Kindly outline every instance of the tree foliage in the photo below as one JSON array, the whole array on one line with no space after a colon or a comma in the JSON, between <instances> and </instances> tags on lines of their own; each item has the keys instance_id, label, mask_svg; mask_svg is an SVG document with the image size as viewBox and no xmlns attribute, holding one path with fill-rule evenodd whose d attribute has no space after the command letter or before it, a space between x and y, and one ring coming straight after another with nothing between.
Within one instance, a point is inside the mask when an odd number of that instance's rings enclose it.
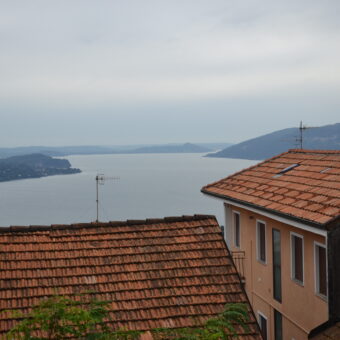
<instances>
[{"instance_id":1,"label":"tree foliage","mask_svg":"<svg viewBox=\"0 0 340 340\"><path fill-rule=\"evenodd\" d=\"M68 338L90 340L134 340L139 338L141 332L128 330L111 330L107 327L109 314L107 308L109 303L92 299L84 301L85 294L81 294L77 299L73 299L56 295L44 300L36 306L28 314L16 313L15 317L23 319L7 333L6 339L11 340L60 340ZM171 329L161 328L152 330L154 339L189 340L227 340L237 338L240 329L247 331L249 318L247 304L237 303L235 304L228 304L225 309L221 314L214 318L207 320L203 326L177 329Z\"/></svg>"},{"instance_id":2,"label":"tree foliage","mask_svg":"<svg viewBox=\"0 0 340 340\"><path fill-rule=\"evenodd\" d=\"M77 300L61 296L56 295L44 300L34 307L28 314L16 313L14 317L24 319L15 326L8 333L6 339L25 340L60 340L70 338L92 340L130 340L137 339L141 333L137 331L128 331L120 330L111 332L104 319L108 318L108 309L107 311L108 302L99 301L94 299L84 301L85 294L81 294Z\"/></svg>"},{"instance_id":3,"label":"tree foliage","mask_svg":"<svg viewBox=\"0 0 340 340\"><path fill-rule=\"evenodd\" d=\"M215 318L208 319L202 327L195 327L175 329L157 329L153 331L154 339L160 339L185 340L228 340L237 338L241 328L246 332L250 329L247 324L249 320L249 316L246 304L240 303L234 303L225 305L225 310Z\"/></svg>"}]
</instances>

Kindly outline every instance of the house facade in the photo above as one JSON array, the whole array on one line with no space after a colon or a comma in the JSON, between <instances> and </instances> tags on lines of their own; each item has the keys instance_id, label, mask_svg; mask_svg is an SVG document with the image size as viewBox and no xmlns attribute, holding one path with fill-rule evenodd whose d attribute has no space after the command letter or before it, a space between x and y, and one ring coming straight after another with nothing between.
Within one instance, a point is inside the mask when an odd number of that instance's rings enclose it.
<instances>
[{"instance_id":1,"label":"house facade","mask_svg":"<svg viewBox=\"0 0 340 340\"><path fill-rule=\"evenodd\" d=\"M284 339L293 340L307 339L313 330L322 324L336 322L339 316L339 276L338 249L340 245L339 231L340 197L340 151L320 151L290 150L289 152L279 155L228 177L204 187L201 192L222 200L225 214L225 222L224 235L244 283L244 286L263 333L265 339L279 340Z\"/></svg>"}]
</instances>

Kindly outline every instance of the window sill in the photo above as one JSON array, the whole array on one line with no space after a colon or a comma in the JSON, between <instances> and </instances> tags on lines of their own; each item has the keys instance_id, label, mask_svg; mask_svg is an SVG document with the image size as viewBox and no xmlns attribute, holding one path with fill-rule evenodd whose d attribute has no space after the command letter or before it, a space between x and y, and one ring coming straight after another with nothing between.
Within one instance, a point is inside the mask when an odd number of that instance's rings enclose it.
<instances>
[{"instance_id":1,"label":"window sill","mask_svg":"<svg viewBox=\"0 0 340 340\"><path fill-rule=\"evenodd\" d=\"M328 302L328 297L322 294L316 292L315 295L319 298L325 302Z\"/></svg>"},{"instance_id":2,"label":"window sill","mask_svg":"<svg viewBox=\"0 0 340 340\"><path fill-rule=\"evenodd\" d=\"M257 262L265 266L267 265L267 262L263 261L259 259L257 259Z\"/></svg>"},{"instance_id":3,"label":"window sill","mask_svg":"<svg viewBox=\"0 0 340 340\"><path fill-rule=\"evenodd\" d=\"M298 285L302 287L304 287L304 282L301 281L294 278L292 278L292 281Z\"/></svg>"}]
</instances>

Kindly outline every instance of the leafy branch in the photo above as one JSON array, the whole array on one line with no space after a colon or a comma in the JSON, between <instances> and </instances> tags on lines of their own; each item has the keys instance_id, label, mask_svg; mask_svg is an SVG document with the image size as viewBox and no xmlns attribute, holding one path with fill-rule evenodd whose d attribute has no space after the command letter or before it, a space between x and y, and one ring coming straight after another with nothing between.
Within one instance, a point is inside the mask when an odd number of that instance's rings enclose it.
<instances>
[{"instance_id":1,"label":"leafy branch","mask_svg":"<svg viewBox=\"0 0 340 340\"><path fill-rule=\"evenodd\" d=\"M135 340L139 338L142 332L133 330L112 330L107 326L109 319L109 312L108 307L109 303L88 298L84 301L85 294L80 294L76 299L55 295L42 301L27 314L19 313L12 313L15 318L22 319L7 334L5 340L62 340L67 338L89 340ZM233 304L227 304L224 311L216 317L208 320L200 327L194 327L174 329L161 328L152 330L151 332L155 340L165 339L170 340L225 340L234 339L240 331L240 327L245 331L249 330L247 323L249 320L247 305L242 303L237 303Z\"/></svg>"}]
</instances>

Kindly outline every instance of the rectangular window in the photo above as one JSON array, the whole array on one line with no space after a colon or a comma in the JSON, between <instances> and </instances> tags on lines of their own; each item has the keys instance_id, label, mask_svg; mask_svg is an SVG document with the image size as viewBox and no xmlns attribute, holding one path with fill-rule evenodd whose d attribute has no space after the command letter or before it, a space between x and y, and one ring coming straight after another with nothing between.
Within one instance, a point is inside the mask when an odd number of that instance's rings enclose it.
<instances>
[{"instance_id":1,"label":"rectangular window","mask_svg":"<svg viewBox=\"0 0 340 340\"><path fill-rule=\"evenodd\" d=\"M237 212L233 212L234 224L234 245L239 248L240 246L240 214Z\"/></svg>"},{"instance_id":2,"label":"rectangular window","mask_svg":"<svg viewBox=\"0 0 340 340\"><path fill-rule=\"evenodd\" d=\"M266 263L266 227L265 223L258 221L257 222L257 259L261 262Z\"/></svg>"},{"instance_id":3,"label":"rectangular window","mask_svg":"<svg viewBox=\"0 0 340 340\"><path fill-rule=\"evenodd\" d=\"M282 296L281 275L281 234L279 230L273 229L272 232L272 238L273 260L273 295L274 299L280 302L282 302Z\"/></svg>"},{"instance_id":4,"label":"rectangular window","mask_svg":"<svg viewBox=\"0 0 340 340\"><path fill-rule=\"evenodd\" d=\"M303 243L303 237L297 234L293 233L291 233L291 248L292 270L292 279L293 279L298 282L298 283L303 284L304 280L303 269L304 271L303 264L304 260L303 255L304 248Z\"/></svg>"},{"instance_id":5,"label":"rectangular window","mask_svg":"<svg viewBox=\"0 0 340 340\"><path fill-rule=\"evenodd\" d=\"M315 244L315 249L314 247L315 255L315 266L316 288L316 293L321 295L325 297L327 297L327 264L326 247L323 245L316 243Z\"/></svg>"},{"instance_id":6,"label":"rectangular window","mask_svg":"<svg viewBox=\"0 0 340 340\"><path fill-rule=\"evenodd\" d=\"M258 312L259 318L259 325L261 332L263 340L267 340L268 339L267 334L267 319L262 313Z\"/></svg>"},{"instance_id":7,"label":"rectangular window","mask_svg":"<svg viewBox=\"0 0 340 340\"><path fill-rule=\"evenodd\" d=\"M274 340L283 340L282 322L282 317L281 313L276 310L274 310Z\"/></svg>"}]
</instances>

